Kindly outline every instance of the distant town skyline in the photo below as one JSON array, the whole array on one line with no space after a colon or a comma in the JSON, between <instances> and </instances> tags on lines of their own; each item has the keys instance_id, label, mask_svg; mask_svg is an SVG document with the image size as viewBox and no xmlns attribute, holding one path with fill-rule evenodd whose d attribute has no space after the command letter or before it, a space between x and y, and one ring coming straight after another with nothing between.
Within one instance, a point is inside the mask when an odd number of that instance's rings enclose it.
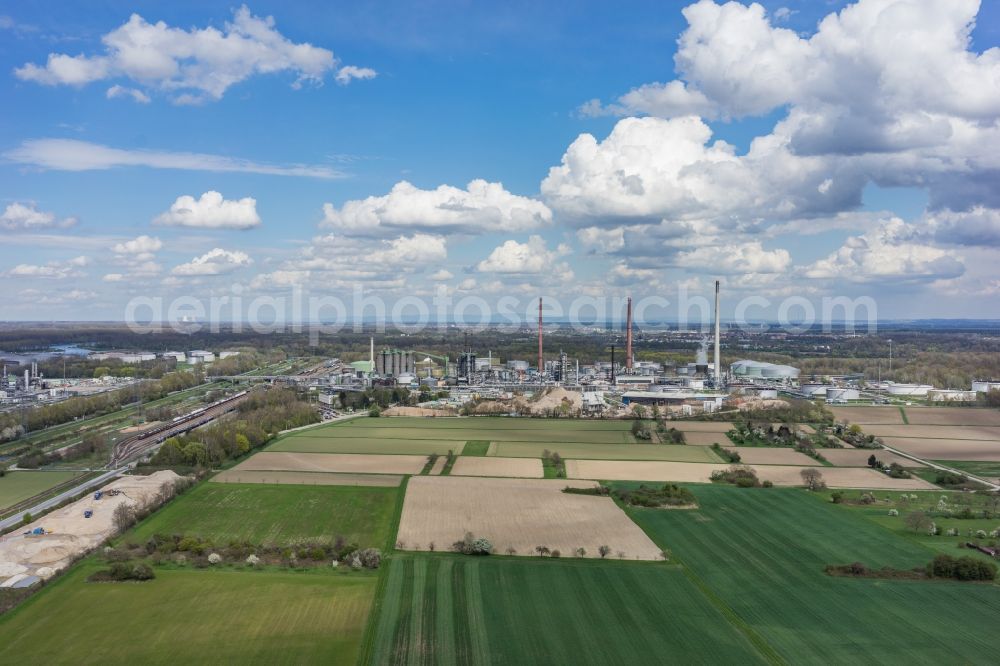
<instances>
[{"instance_id":1,"label":"distant town skyline","mask_svg":"<svg viewBox=\"0 0 1000 666\"><path fill-rule=\"evenodd\" d=\"M733 319L736 304L754 296L768 300L752 318L776 320L779 302L802 297L819 308L824 298L874 299L879 319L992 318L1000 306L1000 4L966 0L914 3L901 0L683 3L481 3L293 3L143 2L61 7L57 13L28 3L0 9L0 94L5 101L0 138L0 320L122 320L132 298L211 298L238 293L245 299L283 297L295 290L349 300L358 287L391 307L402 299L517 298L521 310L540 295L563 300L661 296L672 303L648 319L675 322L678 290L710 300L715 279L723 282L723 320Z\"/></svg>"}]
</instances>

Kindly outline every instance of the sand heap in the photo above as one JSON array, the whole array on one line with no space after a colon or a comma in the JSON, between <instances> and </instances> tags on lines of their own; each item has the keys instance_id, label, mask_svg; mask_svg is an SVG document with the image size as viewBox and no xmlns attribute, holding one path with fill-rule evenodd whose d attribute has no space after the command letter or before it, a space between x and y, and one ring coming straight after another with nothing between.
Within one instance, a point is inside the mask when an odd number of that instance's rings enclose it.
<instances>
[{"instance_id":1,"label":"sand heap","mask_svg":"<svg viewBox=\"0 0 1000 666\"><path fill-rule=\"evenodd\" d=\"M96 501L92 492L80 500L52 512L0 539L0 587L11 578L32 575L44 578L67 566L78 557L95 548L115 533L114 510L124 503L139 511L159 501L161 489L164 484L172 485L180 477L172 471L160 471L148 476L126 476L109 483L101 489L104 495ZM46 535L27 535L36 528L44 528ZM113 489L121 490L121 494L110 496L106 492ZM87 510L94 512L90 518L84 517Z\"/></svg>"},{"instance_id":2,"label":"sand heap","mask_svg":"<svg viewBox=\"0 0 1000 666\"><path fill-rule=\"evenodd\" d=\"M582 408L582 394L574 391L569 391L561 387L552 387L536 393L527 399L522 396L515 396L511 399L505 400L484 400L475 406L474 412L480 415L517 413L522 414L546 415L553 410L563 410L569 415L577 415Z\"/></svg>"}]
</instances>

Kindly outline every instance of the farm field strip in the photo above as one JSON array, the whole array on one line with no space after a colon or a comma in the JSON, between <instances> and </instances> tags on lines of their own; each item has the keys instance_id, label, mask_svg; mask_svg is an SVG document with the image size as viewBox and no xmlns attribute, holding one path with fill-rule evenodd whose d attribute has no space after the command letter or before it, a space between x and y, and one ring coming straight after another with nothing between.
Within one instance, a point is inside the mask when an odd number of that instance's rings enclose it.
<instances>
[{"instance_id":1,"label":"farm field strip","mask_svg":"<svg viewBox=\"0 0 1000 666\"><path fill-rule=\"evenodd\" d=\"M725 433L705 432L693 432L683 431L686 444L694 446L710 446L715 443L725 446L731 444L731 440L727 437Z\"/></svg>"},{"instance_id":2,"label":"farm field strip","mask_svg":"<svg viewBox=\"0 0 1000 666\"><path fill-rule=\"evenodd\" d=\"M874 450L870 449L823 449L819 451L829 462L836 466L851 467L867 467L869 458L873 455L886 466L896 462L905 467L917 468L925 466L913 460L890 452L883 449Z\"/></svg>"},{"instance_id":3,"label":"farm field strip","mask_svg":"<svg viewBox=\"0 0 1000 666\"><path fill-rule=\"evenodd\" d=\"M465 446L465 440L407 439L351 436L342 438L321 437L303 433L286 437L268 447L266 451L312 453L344 453L398 455L429 455L433 453L444 455L450 450L459 455Z\"/></svg>"},{"instance_id":4,"label":"farm field strip","mask_svg":"<svg viewBox=\"0 0 1000 666\"><path fill-rule=\"evenodd\" d=\"M902 425L904 422L899 407L893 406L889 407L875 406L870 407L860 406L829 406L828 408L838 421L847 421L853 424L865 425L870 424L897 424Z\"/></svg>"},{"instance_id":5,"label":"farm field strip","mask_svg":"<svg viewBox=\"0 0 1000 666\"><path fill-rule=\"evenodd\" d=\"M1000 443L1000 426L953 426L931 425L869 425L863 427L864 433L884 437L897 437L988 441Z\"/></svg>"},{"instance_id":6,"label":"farm field strip","mask_svg":"<svg viewBox=\"0 0 1000 666\"><path fill-rule=\"evenodd\" d=\"M262 451L231 469L242 471L301 471L388 474L419 474L426 463L427 456L419 455L337 454Z\"/></svg>"},{"instance_id":7,"label":"farm field strip","mask_svg":"<svg viewBox=\"0 0 1000 666\"><path fill-rule=\"evenodd\" d=\"M547 663L586 664L649 663L652 654L681 663L765 663L751 645L676 567L613 562L532 560L521 558L475 558L452 556L409 555L396 557L390 565L368 662L383 664L526 664Z\"/></svg>"},{"instance_id":8,"label":"farm field strip","mask_svg":"<svg viewBox=\"0 0 1000 666\"><path fill-rule=\"evenodd\" d=\"M885 445L925 459L941 459L973 461L985 461L1000 462L1000 442L993 442L974 440L935 439L900 437L883 437Z\"/></svg>"},{"instance_id":9,"label":"farm field strip","mask_svg":"<svg viewBox=\"0 0 1000 666\"><path fill-rule=\"evenodd\" d=\"M499 553L512 546L519 555L532 555L536 546L543 545L569 556L579 547L587 549L587 557L598 557L598 548L606 543L614 552L623 551L628 559L660 559L660 550L625 514L611 498L563 493L565 486L588 487L594 482L557 480L419 476L410 478L404 500L398 535L402 550L430 550L432 541L438 549L447 549L454 542L462 539L466 532L489 539Z\"/></svg>"},{"instance_id":10,"label":"farm field strip","mask_svg":"<svg viewBox=\"0 0 1000 666\"><path fill-rule=\"evenodd\" d=\"M333 429L341 427L360 428L401 428L414 430L451 428L464 429L475 429L480 431L504 429L545 431L554 430L568 430L628 432L632 421L622 420L522 418L506 417L441 417L431 418L409 417L392 417L376 419L358 419L350 422L350 427L346 424L331 424L328 428Z\"/></svg>"},{"instance_id":11,"label":"farm field strip","mask_svg":"<svg viewBox=\"0 0 1000 666\"><path fill-rule=\"evenodd\" d=\"M452 476L516 477L523 478L543 478L544 474L541 460L530 458L471 457L467 456L459 456L456 461L451 471Z\"/></svg>"},{"instance_id":12,"label":"farm field strip","mask_svg":"<svg viewBox=\"0 0 1000 666\"><path fill-rule=\"evenodd\" d=\"M629 481L709 483L712 471L725 469L729 465L723 464L691 463L662 461L620 461L566 460L567 477L578 479L599 479ZM831 487L845 488L894 489L935 489L933 485L918 478L904 479L894 479L872 469L825 467L818 463L812 466L820 471L826 484ZM776 485L801 486L803 482L800 473L806 466L778 465L752 465L761 481L770 480Z\"/></svg>"},{"instance_id":13,"label":"farm field strip","mask_svg":"<svg viewBox=\"0 0 1000 666\"><path fill-rule=\"evenodd\" d=\"M819 463L806 455L787 447L727 447L727 450L740 454L742 464L748 464L815 466Z\"/></svg>"},{"instance_id":14,"label":"farm field strip","mask_svg":"<svg viewBox=\"0 0 1000 666\"><path fill-rule=\"evenodd\" d=\"M330 541L338 534L364 547L383 547L391 541L390 525L399 492L398 488L376 487L240 484L207 482L186 493L139 525L132 536L141 543L154 534L181 534L201 537L224 543L234 539L262 543L282 544L307 540Z\"/></svg>"},{"instance_id":15,"label":"farm field strip","mask_svg":"<svg viewBox=\"0 0 1000 666\"><path fill-rule=\"evenodd\" d=\"M692 462L716 462L720 460L708 447L677 445L647 444L571 444L547 442L520 442L494 441L495 446L489 454L501 457L519 457L540 458L545 450L559 453L563 458L571 458L605 460L670 460Z\"/></svg>"},{"instance_id":16,"label":"farm field strip","mask_svg":"<svg viewBox=\"0 0 1000 666\"><path fill-rule=\"evenodd\" d=\"M403 477L397 475L355 474L324 472L298 472L254 471L229 469L212 477L211 481L217 483L248 483L271 484L310 485L375 486L384 487L399 487Z\"/></svg>"},{"instance_id":17,"label":"farm field strip","mask_svg":"<svg viewBox=\"0 0 1000 666\"><path fill-rule=\"evenodd\" d=\"M906 412L908 420L911 425L977 426L1000 426L1000 411L995 409L979 408L945 407L907 407Z\"/></svg>"},{"instance_id":18,"label":"farm field strip","mask_svg":"<svg viewBox=\"0 0 1000 666\"><path fill-rule=\"evenodd\" d=\"M826 564L860 561L873 567L890 566L905 568L924 565L935 553L844 509L792 489L741 489L717 486L694 488L700 503L699 511L628 510L637 522L673 553L743 621L768 642L790 664L818 664L855 662L933 664L951 663L990 664L1000 643L994 624L1000 609L1000 591L994 586L941 582L858 580L828 577L821 571Z\"/></svg>"},{"instance_id":19,"label":"farm field strip","mask_svg":"<svg viewBox=\"0 0 1000 666\"><path fill-rule=\"evenodd\" d=\"M0 617L0 660L5 663L144 664L213 663L316 663L354 665L375 591L376 576L366 575L304 574L297 572L246 572L199 570L157 570L156 580L141 583L95 584L84 581L99 566L87 563L74 570L11 613Z\"/></svg>"},{"instance_id":20,"label":"farm field strip","mask_svg":"<svg viewBox=\"0 0 1000 666\"><path fill-rule=\"evenodd\" d=\"M344 426L316 429L297 433L282 441L298 439L311 439L333 441L344 439L351 441L373 441L386 440L419 442L424 441L463 441L484 440L569 442L623 444L635 442L629 430L624 429L615 431L607 430L587 431L579 429L569 429L553 428L548 430L528 429L451 428L406 430L401 428L391 428L372 427L351 429L345 424Z\"/></svg>"}]
</instances>

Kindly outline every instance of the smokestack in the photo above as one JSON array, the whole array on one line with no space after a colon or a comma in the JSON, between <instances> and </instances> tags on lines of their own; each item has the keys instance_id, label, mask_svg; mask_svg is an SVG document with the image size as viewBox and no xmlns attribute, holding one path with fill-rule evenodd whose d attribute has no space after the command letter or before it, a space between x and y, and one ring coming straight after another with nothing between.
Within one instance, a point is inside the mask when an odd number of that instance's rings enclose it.
<instances>
[{"instance_id":1,"label":"smokestack","mask_svg":"<svg viewBox=\"0 0 1000 666\"><path fill-rule=\"evenodd\" d=\"M632 301L631 297L628 297L627 302L627 313L626 336L626 361L625 365L627 374L631 372L633 363L632 340Z\"/></svg>"},{"instance_id":2,"label":"smokestack","mask_svg":"<svg viewBox=\"0 0 1000 666\"><path fill-rule=\"evenodd\" d=\"M374 355L374 339L372 336L370 339L370 359L372 370L374 371L375 360Z\"/></svg>"},{"instance_id":3,"label":"smokestack","mask_svg":"<svg viewBox=\"0 0 1000 666\"><path fill-rule=\"evenodd\" d=\"M720 343L720 283L717 279L715 283L715 314L714 347L714 371L715 383L717 387L721 385Z\"/></svg>"},{"instance_id":4,"label":"smokestack","mask_svg":"<svg viewBox=\"0 0 1000 666\"><path fill-rule=\"evenodd\" d=\"M543 301L541 297L539 298L538 315L538 370L540 376L544 373L543 346Z\"/></svg>"}]
</instances>

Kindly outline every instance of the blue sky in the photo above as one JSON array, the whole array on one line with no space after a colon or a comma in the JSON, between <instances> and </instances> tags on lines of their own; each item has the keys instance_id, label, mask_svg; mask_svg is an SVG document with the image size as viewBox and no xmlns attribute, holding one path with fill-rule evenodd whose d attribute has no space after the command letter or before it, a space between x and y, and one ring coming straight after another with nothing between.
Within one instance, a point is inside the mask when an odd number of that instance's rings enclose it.
<instances>
[{"instance_id":1,"label":"blue sky","mask_svg":"<svg viewBox=\"0 0 1000 666\"><path fill-rule=\"evenodd\" d=\"M1000 6L966 1L885 21L903 2L764 2L764 12L745 5L723 7L704 1L695 12L681 12L688 3L251 3L242 9L226 2L64 4L56 10L40 3L5 3L0 10L0 203L1 319L118 319L134 295L217 294L238 283L254 294L274 294L294 283L313 293L344 292L362 283L391 302L406 294L429 298L437 287L490 299L505 295L675 295L678 284L705 295L716 277L734 294L772 298L876 295L881 317L980 316L1000 303L995 261L1000 240L1000 203L983 191L1000 168L985 155L999 136L997 83ZM244 47L263 49L258 68L247 72L209 48L202 56L183 53L188 37L212 27L224 32L240 11L268 34L244 40ZM116 52L101 41L135 15L170 28L165 42L132 54ZM827 67L850 83L844 52L857 48L875 85L851 96L813 78ZM181 196L198 200L214 191L233 207L156 224ZM463 191L476 178L502 185L500 200L448 193L430 197L435 208L423 218L416 200L443 185ZM103 168L103 146L142 163L187 154L182 168L128 165ZM590 133L601 149L552 176L578 137ZM51 54L85 58L91 70L84 78L46 64ZM395 217L368 197L384 197L402 180L417 190L399 196ZM313 175L221 171L217 160L284 172L305 165ZM149 73L150 62L198 66L198 77ZM763 56L741 75L725 59L742 48ZM633 90L664 90L672 81L685 88L680 98L625 97ZM789 148L748 156L752 140L787 140ZM884 49L888 33L902 62L913 52L913 82ZM298 61L282 48L264 49L271 39L315 49ZM927 72L918 59L921 50L960 69ZM934 96L964 98L962 86L981 91L984 100L943 104ZM662 156L680 154L693 136L702 147L680 165ZM638 177L641 188L619 193L618 175ZM822 19L843 11L840 31L817 27ZM729 157L710 151L717 139L729 144ZM678 40L702 31L679 55ZM337 82L347 65L362 73ZM634 158L634 143L653 157ZM953 89L934 89L935 76ZM228 75L231 85L211 87Z\"/></svg>"}]
</instances>

